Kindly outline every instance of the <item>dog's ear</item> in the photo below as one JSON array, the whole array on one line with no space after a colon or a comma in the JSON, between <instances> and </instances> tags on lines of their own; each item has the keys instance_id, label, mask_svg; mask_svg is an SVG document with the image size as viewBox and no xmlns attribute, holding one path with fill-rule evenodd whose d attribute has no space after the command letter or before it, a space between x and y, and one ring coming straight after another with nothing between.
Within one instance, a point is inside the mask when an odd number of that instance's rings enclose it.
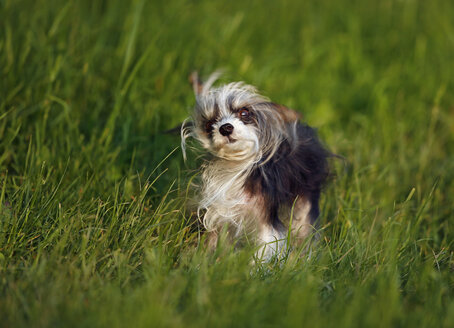
<instances>
[{"instance_id":1,"label":"dog's ear","mask_svg":"<svg viewBox=\"0 0 454 328\"><path fill-rule=\"evenodd\" d=\"M173 128L160 132L163 134L168 134L179 135L183 126L186 128L190 128L194 127L194 123L191 121L186 121L182 123L181 123Z\"/></svg>"},{"instance_id":2,"label":"dog's ear","mask_svg":"<svg viewBox=\"0 0 454 328\"><path fill-rule=\"evenodd\" d=\"M195 71L189 76L189 80L193 87L194 92L196 96L198 96L207 93L212 86L217 80L222 73L222 71L221 70L217 70L211 74L205 82L202 82L202 81L199 77L198 73Z\"/></svg>"},{"instance_id":3,"label":"dog's ear","mask_svg":"<svg viewBox=\"0 0 454 328\"><path fill-rule=\"evenodd\" d=\"M291 109L279 104L272 103L273 107L276 109L282 118L283 121L287 123L294 122L299 120L303 117L302 116L301 114Z\"/></svg>"},{"instance_id":4,"label":"dog's ear","mask_svg":"<svg viewBox=\"0 0 454 328\"><path fill-rule=\"evenodd\" d=\"M203 91L203 84L200 79L198 74L197 71L195 71L191 73L189 77L189 82L192 84L194 92L196 96L202 93Z\"/></svg>"}]
</instances>

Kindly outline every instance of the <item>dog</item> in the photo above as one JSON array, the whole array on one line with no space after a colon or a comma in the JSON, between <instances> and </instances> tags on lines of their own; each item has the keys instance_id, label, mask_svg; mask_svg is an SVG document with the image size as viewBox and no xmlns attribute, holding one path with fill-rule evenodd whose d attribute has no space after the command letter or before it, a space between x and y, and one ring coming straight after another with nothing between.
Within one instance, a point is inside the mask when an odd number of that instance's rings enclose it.
<instances>
[{"instance_id":1,"label":"dog","mask_svg":"<svg viewBox=\"0 0 454 328\"><path fill-rule=\"evenodd\" d=\"M203 84L197 74L193 73L190 79L192 83L196 99L196 103L192 114L192 124L184 123L181 128L181 146L186 160L186 139L193 136L208 153L209 157L202 166L200 199L198 203L199 213L203 212L201 219L208 234L207 240L209 247L215 248L222 230L226 229L232 241L243 235L254 236L259 248L255 255L256 261L267 262L285 255L289 248L288 241L289 237L301 245L308 237L316 234L316 225L319 214L319 200L321 191L329 174L328 158L331 154L320 142L314 129L305 124L300 123L300 115L287 107L274 103L258 93L255 87L241 82L236 82L216 87L212 87L220 74L214 73Z\"/></svg>"}]
</instances>

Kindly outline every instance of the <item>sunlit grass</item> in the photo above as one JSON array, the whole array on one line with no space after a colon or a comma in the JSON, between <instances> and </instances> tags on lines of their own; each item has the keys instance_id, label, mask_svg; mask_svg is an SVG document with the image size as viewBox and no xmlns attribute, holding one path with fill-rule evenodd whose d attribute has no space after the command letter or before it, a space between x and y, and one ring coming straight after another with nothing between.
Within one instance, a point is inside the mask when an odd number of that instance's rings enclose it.
<instances>
[{"instance_id":1,"label":"sunlit grass","mask_svg":"<svg viewBox=\"0 0 454 328\"><path fill-rule=\"evenodd\" d=\"M25 326L299 326L322 327L454 326L453 192L454 188L454 65L454 5L447 1L352 1L194 2L179 0L167 2L157 1L0 1L0 325L8 327ZM193 190L187 188L191 179L197 180L198 157L194 153L183 163L178 137L161 133L186 119L194 100L187 78L195 68L204 76L221 67L225 70L223 81L242 80L255 85L274 101L299 110L308 123L319 128L319 134L331 150L347 159L333 163L334 176L322 196L321 239L308 258L295 249L283 263L252 267L253 245L235 251L223 243L214 255L203 248L204 237L194 215Z\"/></svg>"}]
</instances>

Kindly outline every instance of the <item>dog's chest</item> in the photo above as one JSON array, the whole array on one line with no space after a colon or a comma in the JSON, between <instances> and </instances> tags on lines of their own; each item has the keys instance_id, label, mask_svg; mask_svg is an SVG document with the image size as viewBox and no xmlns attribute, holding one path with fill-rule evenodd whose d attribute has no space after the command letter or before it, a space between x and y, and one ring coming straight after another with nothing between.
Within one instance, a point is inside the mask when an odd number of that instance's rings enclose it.
<instances>
[{"instance_id":1,"label":"dog's chest","mask_svg":"<svg viewBox=\"0 0 454 328\"><path fill-rule=\"evenodd\" d=\"M229 190L223 195L224 197L216 199L211 205L207 207L207 213L205 219L215 225L222 225L229 222L240 230L246 232L250 232L255 231L258 223L263 220L264 212L263 213L264 204L263 200L256 196L251 195L242 188L234 188Z\"/></svg>"}]
</instances>

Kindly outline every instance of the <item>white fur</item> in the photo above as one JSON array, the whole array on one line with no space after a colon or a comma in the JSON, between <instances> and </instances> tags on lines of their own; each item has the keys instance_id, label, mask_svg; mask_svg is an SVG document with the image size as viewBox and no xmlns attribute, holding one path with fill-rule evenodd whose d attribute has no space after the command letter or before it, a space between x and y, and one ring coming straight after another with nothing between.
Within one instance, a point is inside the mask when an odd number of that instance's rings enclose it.
<instances>
[{"instance_id":1,"label":"white fur","mask_svg":"<svg viewBox=\"0 0 454 328\"><path fill-rule=\"evenodd\" d=\"M202 198L199 203L199 209L205 209L206 212L203 218L203 223L207 230L209 231L221 228L226 223L230 223L237 227L237 232L243 229L243 221L247 212L248 196L243 189L244 182L253 164L253 159L248 162L240 161L242 162L218 161L207 164L204 168L202 176L203 185L202 186Z\"/></svg>"},{"instance_id":2,"label":"white fur","mask_svg":"<svg viewBox=\"0 0 454 328\"><path fill-rule=\"evenodd\" d=\"M281 258L286 255L285 254L287 250L287 235L284 229L279 230L269 225L263 225L260 230L258 237L259 241L262 246L258 249L255 256L258 263L263 262L270 262L274 257Z\"/></svg>"}]
</instances>

